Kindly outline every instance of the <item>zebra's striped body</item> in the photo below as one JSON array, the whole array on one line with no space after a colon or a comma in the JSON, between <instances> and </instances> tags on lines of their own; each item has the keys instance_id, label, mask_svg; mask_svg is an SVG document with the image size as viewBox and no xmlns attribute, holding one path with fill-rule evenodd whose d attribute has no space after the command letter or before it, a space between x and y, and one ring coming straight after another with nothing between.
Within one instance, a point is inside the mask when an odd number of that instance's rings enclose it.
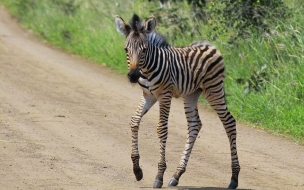
<instances>
[{"instance_id":1,"label":"zebra's striped body","mask_svg":"<svg viewBox=\"0 0 304 190\"><path fill-rule=\"evenodd\" d=\"M170 90L174 97L183 97L192 93L199 89L204 89L209 86L208 83L216 84L223 81L224 77L224 68L222 56L218 50L213 46L205 42L193 44L187 47L182 47L178 48L174 47L160 48L156 47L152 44L148 47L147 54L150 55L145 58L144 64L141 70L141 77L138 82L147 89L156 97L164 90ZM162 62L158 62L158 56Z\"/></svg>"},{"instance_id":2,"label":"zebra's striped body","mask_svg":"<svg viewBox=\"0 0 304 190\"><path fill-rule=\"evenodd\" d=\"M160 156L158 166L158 173L153 187L161 187L163 183L163 174L166 169L165 152L168 129L168 119L172 97L183 97L184 101L184 107L189 130L185 148L178 167L169 184L171 186L177 186L180 177L185 171L194 143L202 125L198 114L197 103L199 96L203 93L205 97L217 113L223 124L230 142L232 166L232 176L229 188L236 188L238 184L238 174L240 170L237 153L236 144L236 128L235 121L226 106L225 96L223 83L224 77L224 65L221 53L212 45L206 42L197 42L185 47L173 47L167 44L164 38L153 32L155 25L155 19L152 17L145 22L141 22L138 16L134 15L129 25L117 16L115 21L118 31L127 36L125 47L129 69L128 75L131 83L139 82L143 90L143 94L138 108L131 120L132 142L132 152L131 156L133 163L133 169L137 180L141 180L142 176L142 171L139 166L138 135L138 130L142 116L158 101L160 109L160 116L157 131L160 142Z\"/></svg>"}]
</instances>

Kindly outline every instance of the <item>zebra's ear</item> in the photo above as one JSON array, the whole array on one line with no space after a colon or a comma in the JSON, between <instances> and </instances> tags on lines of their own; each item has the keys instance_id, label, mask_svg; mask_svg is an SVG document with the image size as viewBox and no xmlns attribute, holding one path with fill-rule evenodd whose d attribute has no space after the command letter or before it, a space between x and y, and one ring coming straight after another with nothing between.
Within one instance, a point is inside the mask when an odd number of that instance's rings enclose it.
<instances>
[{"instance_id":1,"label":"zebra's ear","mask_svg":"<svg viewBox=\"0 0 304 190\"><path fill-rule=\"evenodd\" d=\"M153 16L149 18L145 21L144 26L144 31L147 35L148 34L154 31L154 30L156 26L156 21L154 17Z\"/></svg>"},{"instance_id":2,"label":"zebra's ear","mask_svg":"<svg viewBox=\"0 0 304 190\"><path fill-rule=\"evenodd\" d=\"M115 19L116 29L120 34L128 36L127 35L130 33L131 27L126 23L124 21L120 16L116 15Z\"/></svg>"}]
</instances>

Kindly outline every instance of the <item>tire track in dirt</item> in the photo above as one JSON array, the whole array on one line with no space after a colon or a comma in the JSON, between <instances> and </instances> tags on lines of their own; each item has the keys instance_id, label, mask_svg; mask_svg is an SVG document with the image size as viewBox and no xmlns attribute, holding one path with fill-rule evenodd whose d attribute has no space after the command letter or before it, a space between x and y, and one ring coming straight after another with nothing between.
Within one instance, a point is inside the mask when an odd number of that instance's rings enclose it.
<instances>
[{"instance_id":1,"label":"tire track in dirt","mask_svg":"<svg viewBox=\"0 0 304 190\"><path fill-rule=\"evenodd\" d=\"M132 173L132 165L130 157L131 149L131 141L129 124L130 118L136 109L141 92L138 86L133 86L129 84L125 76L116 75L108 68L96 65L75 56L64 53L37 40L28 32L19 28L16 23L3 8L0 8L0 183L0 189L150 189L157 171L158 151L158 141L156 133L156 127L158 119L158 106L154 106L144 118L141 125L139 142L144 179L138 183ZM238 149L241 167L239 183L239 189L304 189L304 148L280 137L270 135L263 131L253 129L238 123ZM230 161L228 140L222 126L212 110L200 105L199 109L203 126L193 150L186 172L180 180L179 189L221 189L227 186L230 180ZM167 146L167 162L168 168L164 177L165 187L178 164L184 146L187 128L181 99L174 99L169 120L169 134Z\"/></svg>"}]
</instances>

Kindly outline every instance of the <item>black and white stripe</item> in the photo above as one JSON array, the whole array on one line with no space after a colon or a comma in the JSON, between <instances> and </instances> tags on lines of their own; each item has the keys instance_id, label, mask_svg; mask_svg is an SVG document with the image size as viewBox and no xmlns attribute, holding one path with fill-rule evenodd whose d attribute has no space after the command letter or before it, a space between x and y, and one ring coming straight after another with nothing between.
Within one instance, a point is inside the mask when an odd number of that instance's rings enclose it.
<instances>
[{"instance_id":1,"label":"black and white stripe","mask_svg":"<svg viewBox=\"0 0 304 190\"><path fill-rule=\"evenodd\" d=\"M160 116L157 128L157 132L160 142L160 156L158 166L158 173L155 180L154 187L161 187L163 183L163 175L166 169L165 149L168 131L168 119L172 97L183 97L185 113L188 124L188 135L183 153L176 171L169 183L170 186L176 186L181 176L185 171L194 143L202 125L197 108L197 104L200 94L203 94L217 114L222 122L227 134L229 140L231 152L232 173L231 182L228 188L236 188L238 185L238 176L240 169L237 153L236 140L236 124L235 120L227 108L226 103L224 89L224 64L222 55L216 47L206 42L196 42L188 46L182 47L178 47L170 46L164 37L159 35L153 31L155 24L155 19L152 17L142 23L139 18L136 14L128 25L120 17L116 17L117 30L126 35L126 40L125 47L127 54L127 60L129 68L129 77L131 82L138 78L138 82L143 90L143 95L137 110L131 120L132 142L132 156L134 173L138 181L142 178L142 172L139 166L138 135L138 131L141 119L146 112L158 101L160 106ZM122 24L125 26L125 30L121 30ZM139 73L136 79L136 73Z\"/></svg>"}]
</instances>

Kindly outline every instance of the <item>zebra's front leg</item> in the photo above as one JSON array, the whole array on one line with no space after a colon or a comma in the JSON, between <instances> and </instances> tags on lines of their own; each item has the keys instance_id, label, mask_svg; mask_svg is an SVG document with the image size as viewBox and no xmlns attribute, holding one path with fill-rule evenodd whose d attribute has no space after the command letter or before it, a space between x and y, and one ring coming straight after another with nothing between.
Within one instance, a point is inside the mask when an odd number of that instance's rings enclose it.
<instances>
[{"instance_id":1,"label":"zebra's front leg","mask_svg":"<svg viewBox=\"0 0 304 190\"><path fill-rule=\"evenodd\" d=\"M158 125L157 130L158 137L160 141L160 146L159 151L160 155L158 163L158 172L154 183L153 188L161 188L163 184L163 176L166 169L167 168L166 163L165 154L166 144L168 132L168 119L171 103L172 96L173 95L169 94L167 96L163 97L159 101L159 108L160 112L159 121Z\"/></svg>"},{"instance_id":2,"label":"zebra's front leg","mask_svg":"<svg viewBox=\"0 0 304 190\"><path fill-rule=\"evenodd\" d=\"M201 120L200 120L198 111L197 106L198 99L202 91L198 90L193 93L185 97L184 98L184 107L188 125L188 132L187 139L183 153L183 154L180 160L179 166L178 166L176 171L169 182L168 186L177 186L179 182L179 179L184 172L186 171L186 167L193 147L198 134L200 130L202 125Z\"/></svg>"},{"instance_id":3,"label":"zebra's front leg","mask_svg":"<svg viewBox=\"0 0 304 190\"><path fill-rule=\"evenodd\" d=\"M143 95L141 99L138 107L136 111L135 116L132 116L131 122L132 142L132 150L131 157L133 164L133 171L137 181L140 181L143 177L143 173L139 165L139 159L140 157L138 149L138 132L141 119L145 113L147 113L150 108L154 105L157 100L153 95L143 93Z\"/></svg>"}]
</instances>

